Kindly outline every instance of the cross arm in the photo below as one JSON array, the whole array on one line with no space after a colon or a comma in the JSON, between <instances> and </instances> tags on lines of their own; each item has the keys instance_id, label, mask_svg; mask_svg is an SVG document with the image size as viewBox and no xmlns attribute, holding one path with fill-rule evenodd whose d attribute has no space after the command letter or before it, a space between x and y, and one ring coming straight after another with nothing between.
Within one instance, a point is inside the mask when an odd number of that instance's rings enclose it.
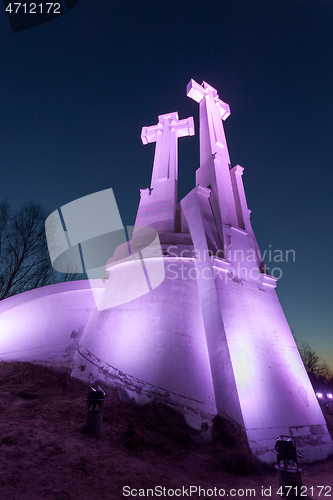
<instances>
[{"instance_id":1,"label":"cross arm","mask_svg":"<svg viewBox=\"0 0 333 500\"><path fill-rule=\"evenodd\" d=\"M189 118L178 121L173 120L171 123L171 127L175 129L177 133L177 137L193 136L195 134L193 117L187 117Z\"/></svg>"},{"instance_id":2,"label":"cross arm","mask_svg":"<svg viewBox=\"0 0 333 500\"><path fill-rule=\"evenodd\" d=\"M230 109L229 105L220 99L217 92L215 88L203 81L202 85L200 85L192 79L191 79L187 86L187 96L191 98L197 102L200 103L205 96L211 95L214 100L214 102L218 108L220 113L221 119L224 120L230 116Z\"/></svg>"},{"instance_id":3,"label":"cross arm","mask_svg":"<svg viewBox=\"0 0 333 500\"><path fill-rule=\"evenodd\" d=\"M161 135L163 130L163 126L160 122L156 125L148 127L144 127L142 128L141 137L143 144L146 144L154 142L157 140L157 135Z\"/></svg>"},{"instance_id":4,"label":"cross arm","mask_svg":"<svg viewBox=\"0 0 333 500\"><path fill-rule=\"evenodd\" d=\"M141 134L141 139L144 144L152 143L157 141L158 137L162 135L165 126L175 131L177 137L192 136L194 135L194 125L193 116L186 119L180 120L177 112L172 112L174 113L170 113L158 116L158 124L148 127L143 127Z\"/></svg>"},{"instance_id":5,"label":"cross arm","mask_svg":"<svg viewBox=\"0 0 333 500\"><path fill-rule=\"evenodd\" d=\"M187 96L191 98L197 102L200 103L201 101L207 93L204 88L192 79L191 79L187 86Z\"/></svg>"}]
</instances>

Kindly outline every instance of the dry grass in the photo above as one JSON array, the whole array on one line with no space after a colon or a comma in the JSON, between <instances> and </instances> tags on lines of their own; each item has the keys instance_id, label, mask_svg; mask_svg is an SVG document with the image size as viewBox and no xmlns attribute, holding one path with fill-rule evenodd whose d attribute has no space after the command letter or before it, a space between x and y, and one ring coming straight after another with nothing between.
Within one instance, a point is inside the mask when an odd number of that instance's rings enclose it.
<instances>
[{"instance_id":1,"label":"dry grass","mask_svg":"<svg viewBox=\"0 0 333 500\"><path fill-rule=\"evenodd\" d=\"M126 484L132 488L152 488L156 485L177 488L187 485L199 485L204 488L249 488L258 487L276 486L276 475L273 467L260 464L252 458L245 436L228 421L217 418L213 429L214 442L196 444L191 430L180 415L171 408L158 404L143 406L120 402L114 389L104 387L107 399L103 416L103 431L100 437L93 437L83 433L87 387L63 373L57 373L41 366L17 362L11 363L0 363L0 497L11 500L56 499L62 500L91 499L123 499L122 489ZM323 463L307 467L308 474L317 475L316 481L326 481L327 471L332 469L333 461L329 459ZM328 415L328 419L333 422L333 415Z\"/></svg>"}]
</instances>

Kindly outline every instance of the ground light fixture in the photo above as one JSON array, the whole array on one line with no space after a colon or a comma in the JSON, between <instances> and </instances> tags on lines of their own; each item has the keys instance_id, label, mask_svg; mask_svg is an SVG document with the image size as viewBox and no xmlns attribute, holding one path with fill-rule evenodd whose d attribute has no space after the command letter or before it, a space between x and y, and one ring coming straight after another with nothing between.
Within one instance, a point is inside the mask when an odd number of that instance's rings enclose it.
<instances>
[{"instance_id":1,"label":"ground light fixture","mask_svg":"<svg viewBox=\"0 0 333 500\"><path fill-rule=\"evenodd\" d=\"M295 437L282 435L277 439L275 446L272 450L277 454L277 463L275 466L277 473L279 488L281 488L282 495L292 499L297 498L302 486L301 470L298 465L298 457L304 457L304 455L296 451L296 442Z\"/></svg>"},{"instance_id":2,"label":"ground light fixture","mask_svg":"<svg viewBox=\"0 0 333 500\"><path fill-rule=\"evenodd\" d=\"M105 393L100 386L95 387L91 386L88 391L88 395L86 400L86 410L84 430L86 433L92 436L99 436L102 430L103 411L104 407L105 397Z\"/></svg>"}]
</instances>

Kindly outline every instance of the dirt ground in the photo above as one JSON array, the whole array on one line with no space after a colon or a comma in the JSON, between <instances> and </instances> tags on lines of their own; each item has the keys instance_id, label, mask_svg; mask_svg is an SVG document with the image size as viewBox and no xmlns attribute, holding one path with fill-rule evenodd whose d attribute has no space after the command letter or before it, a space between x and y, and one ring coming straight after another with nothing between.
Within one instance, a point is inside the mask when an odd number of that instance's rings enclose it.
<instances>
[{"instance_id":1,"label":"dirt ground","mask_svg":"<svg viewBox=\"0 0 333 500\"><path fill-rule=\"evenodd\" d=\"M196 444L193 433L185 424L182 417L170 408L160 405L138 406L131 403L121 403L113 389L108 389L103 416L103 429L100 437L93 437L84 433L86 386L64 374L56 373L44 367L23 363L0 363L0 499L13 500L56 499L62 500L93 499L156 498L183 498L202 499L228 497L237 499L250 497L279 499L277 474L273 466L264 466L251 458L246 442L230 424L223 422L214 442ZM304 497L329 499L333 497L333 455L327 460L309 465L301 465ZM333 436L333 414L326 414L325 417Z\"/></svg>"}]
</instances>

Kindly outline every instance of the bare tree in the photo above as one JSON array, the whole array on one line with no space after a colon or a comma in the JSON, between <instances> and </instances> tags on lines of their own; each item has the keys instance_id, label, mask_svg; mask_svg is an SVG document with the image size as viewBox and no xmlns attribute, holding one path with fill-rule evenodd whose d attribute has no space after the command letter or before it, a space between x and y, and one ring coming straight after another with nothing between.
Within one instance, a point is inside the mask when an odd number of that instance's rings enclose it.
<instances>
[{"instance_id":1,"label":"bare tree","mask_svg":"<svg viewBox=\"0 0 333 500\"><path fill-rule=\"evenodd\" d=\"M319 368L321 359L320 357L312 347L307 343L303 341L300 341L298 347L302 360L307 372L316 374Z\"/></svg>"},{"instance_id":2,"label":"bare tree","mask_svg":"<svg viewBox=\"0 0 333 500\"><path fill-rule=\"evenodd\" d=\"M305 368L308 374L313 376L317 379L321 378L320 379L328 381L333 378L332 373L325 360L323 360L309 344L295 337L293 329L292 328L292 332L301 357Z\"/></svg>"},{"instance_id":3,"label":"bare tree","mask_svg":"<svg viewBox=\"0 0 333 500\"><path fill-rule=\"evenodd\" d=\"M333 375L330 369L325 360L322 360L318 366L316 375L322 379L326 381L329 381L332 377Z\"/></svg>"},{"instance_id":4,"label":"bare tree","mask_svg":"<svg viewBox=\"0 0 333 500\"><path fill-rule=\"evenodd\" d=\"M47 214L39 203L31 202L24 205L15 213L11 214L9 203L5 201L0 204L0 300L22 292L57 282L68 280L68 276L53 270L50 260L45 235L45 221ZM81 275L71 274L70 279L81 279Z\"/></svg>"}]
</instances>

